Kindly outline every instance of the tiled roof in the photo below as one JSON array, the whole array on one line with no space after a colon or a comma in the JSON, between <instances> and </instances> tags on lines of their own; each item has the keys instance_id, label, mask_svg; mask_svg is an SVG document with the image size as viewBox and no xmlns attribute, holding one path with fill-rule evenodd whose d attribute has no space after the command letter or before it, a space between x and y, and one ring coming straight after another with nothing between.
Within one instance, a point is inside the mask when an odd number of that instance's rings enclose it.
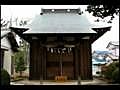
<instances>
[{"instance_id":1,"label":"tiled roof","mask_svg":"<svg viewBox=\"0 0 120 90\"><path fill-rule=\"evenodd\" d=\"M23 38L27 38L25 39L28 40L28 36L32 34L33 35L37 35L35 34L40 35L38 34L44 35L48 34L50 35L65 34L65 35L69 33L69 35L85 35L87 36L92 35L92 37L90 37L91 41L91 43L92 43L100 37L106 32L110 30L111 28L111 26L106 25L103 23L102 25L98 25L90 23L88 19L85 14L81 14L80 9L52 9L54 10L50 9L42 9L42 13L41 11L40 15L36 15L34 19L32 20L31 24L30 24L25 27L29 27L29 30L28 30L24 27L25 28L11 27L11 31L12 30L16 33L21 37L24 37L22 36L27 35Z\"/></svg>"},{"instance_id":2,"label":"tiled roof","mask_svg":"<svg viewBox=\"0 0 120 90\"><path fill-rule=\"evenodd\" d=\"M101 55L106 54L110 54L112 52L106 51L94 51L94 53L99 54L103 54Z\"/></svg>"},{"instance_id":3,"label":"tiled roof","mask_svg":"<svg viewBox=\"0 0 120 90\"><path fill-rule=\"evenodd\" d=\"M106 48L110 48L111 45L119 47L119 41L110 41L107 46ZM113 46L113 48L114 48L114 47Z\"/></svg>"},{"instance_id":4,"label":"tiled roof","mask_svg":"<svg viewBox=\"0 0 120 90\"><path fill-rule=\"evenodd\" d=\"M30 30L29 30L23 33L97 33L93 30L92 29L92 24L90 24L88 20L84 14L79 15L78 12L79 14L79 9L73 9L69 11L72 11L67 13L67 10L66 12L64 11L68 9L58 9L54 11L56 12L53 12L48 9L46 10L42 10L45 12L41 15L36 15L36 16L33 20L33 22L29 25L27 26L30 27Z\"/></svg>"},{"instance_id":5,"label":"tiled roof","mask_svg":"<svg viewBox=\"0 0 120 90\"><path fill-rule=\"evenodd\" d=\"M104 60L96 58L97 59L93 59L92 64L105 64L106 62L106 60Z\"/></svg>"},{"instance_id":6,"label":"tiled roof","mask_svg":"<svg viewBox=\"0 0 120 90\"><path fill-rule=\"evenodd\" d=\"M119 45L119 41L111 41L110 43L114 45Z\"/></svg>"}]
</instances>

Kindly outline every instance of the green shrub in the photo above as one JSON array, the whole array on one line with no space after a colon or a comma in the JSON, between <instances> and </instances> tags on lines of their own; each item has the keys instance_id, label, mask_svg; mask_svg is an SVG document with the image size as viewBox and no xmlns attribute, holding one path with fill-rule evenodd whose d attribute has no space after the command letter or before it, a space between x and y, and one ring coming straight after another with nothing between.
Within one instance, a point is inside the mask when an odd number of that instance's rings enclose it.
<instances>
[{"instance_id":1,"label":"green shrub","mask_svg":"<svg viewBox=\"0 0 120 90\"><path fill-rule=\"evenodd\" d=\"M111 63L108 67L107 65L107 70L102 73L105 77L105 78L113 81L114 82L119 82L120 78L119 73L119 62L115 62Z\"/></svg>"},{"instance_id":2,"label":"green shrub","mask_svg":"<svg viewBox=\"0 0 120 90\"><path fill-rule=\"evenodd\" d=\"M112 78L112 74L113 72L117 67L116 68L116 63L111 63L107 68L107 69L104 73L104 74L107 79L111 79Z\"/></svg>"},{"instance_id":3,"label":"green shrub","mask_svg":"<svg viewBox=\"0 0 120 90\"><path fill-rule=\"evenodd\" d=\"M10 76L8 72L6 70L2 69L1 70L1 85L10 85Z\"/></svg>"},{"instance_id":4,"label":"green shrub","mask_svg":"<svg viewBox=\"0 0 120 90\"><path fill-rule=\"evenodd\" d=\"M120 77L119 72L119 68L117 68L113 71L112 76L113 82L118 83L120 82Z\"/></svg>"}]
</instances>

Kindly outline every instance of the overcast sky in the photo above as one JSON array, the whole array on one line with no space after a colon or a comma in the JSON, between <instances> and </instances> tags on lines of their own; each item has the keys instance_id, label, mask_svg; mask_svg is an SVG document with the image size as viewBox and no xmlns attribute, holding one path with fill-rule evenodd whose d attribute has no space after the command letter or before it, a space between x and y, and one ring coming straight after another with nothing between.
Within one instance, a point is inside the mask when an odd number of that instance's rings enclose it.
<instances>
[{"instance_id":1,"label":"overcast sky","mask_svg":"<svg viewBox=\"0 0 120 90\"><path fill-rule=\"evenodd\" d=\"M85 10L87 5L1 5L1 17L7 20L10 20L11 17L11 15L13 19L17 17L20 19L27 19L25 18L29 19L30 17L30 19L34 18L35 15L40 14L41 10L41 8L81 8L81 9L86 15L88 19L91 23L94 23L94 20L97 18L95 18L91 15L84 11ZM119 16L116 16L116 18L114 18L113 23L110 25L112 26L111 31L109 31L106 33L92 44L92 51L97 50L106 50L106 48L107 44L111 41L119 41Z\"/></svg>"}]
</instances>

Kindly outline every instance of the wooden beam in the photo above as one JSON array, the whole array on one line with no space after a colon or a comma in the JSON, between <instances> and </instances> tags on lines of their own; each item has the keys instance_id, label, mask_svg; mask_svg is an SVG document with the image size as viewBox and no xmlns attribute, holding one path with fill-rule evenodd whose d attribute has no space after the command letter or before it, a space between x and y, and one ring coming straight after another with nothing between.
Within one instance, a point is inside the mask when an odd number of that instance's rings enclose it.
<instances>
[{"instance_id":1,"label":"wooden beam","mask_svg":"<svg viewBox=\"0 0 120 90\"><path fill-rule=\"evenodd\" d=\"M49 41L45 43L42 43L43 46L48 46L46 45L55 46L59 46L60 44L65 45L74 45L78 43L75 41L62 41L64 42L58 41Z\"/></svg>"}]
</instances>

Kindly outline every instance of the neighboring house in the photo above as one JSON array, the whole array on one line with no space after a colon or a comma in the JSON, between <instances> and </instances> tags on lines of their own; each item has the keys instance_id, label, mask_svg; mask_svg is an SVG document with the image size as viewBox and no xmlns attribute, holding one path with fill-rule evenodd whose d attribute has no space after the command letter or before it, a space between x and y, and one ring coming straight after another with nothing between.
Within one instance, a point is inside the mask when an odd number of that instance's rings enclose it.
<instances>
[{"instance_id":1,"label":"neighboring house","mask_svg":"<svg viewBox=\"0 0 120 90\"><path fill-rule=\"evenodd\" d=\"M95 51L92 53L93 58L94 57L104 57L112 52L106 51L97 51L99 50Z\"/></svg>"},{"instance_id":2,"label":"neighboring house","mask_svg":"<svg viewBox=\"0 0 120 90\"><path fill-rule=\"evenodd\" d=\"M112 53L108 51L94 51L92 54L92 59L98 60L96 61L99 62L99 61L102 62L103 62L103 61L107 63L110 62L111 58L107 55L110 55Z\"/></svg>"},{"instance_id":3,"label":"neighboring house","mask_svg":"<svg viewBox=\"0 0 120 90\"><path fill-rule=\"evenodd\" d=\"M11 76L13 73L13 66L14 62L13 64L13 58L12 60L14 53L18 51L18 45L16 41L14 33L12 32L8 29L9 30L1 30L1 68L3 68L8 71L8 72Z\"/></svg>"},{"instance_id":4,"label":"neighboring house","mask_svg":"<svg viewBox=\"0 0 120 90\"><path fill-rule=\"evenodd\" d=\"M93 61L92 63L93 67L93 75L96 75L94 76L99 75L95 73L99 71L100 72L106 68L105 66L107 66L113 62L116 61L120 60L119 59L119 42L112 41L114 42L109 42L109 43L106 48L110 51L94 51L92 55L93 59L92 57Z\"/></svg>"},{"instance_id":5,"label":"neighboring house","mask_svg":"<svg viewBox=\"0 0 120 90\"><path fill-rule=\"evenodd\" d=\"M99 76L100 74L95 73L97 72L101 72L101 67L105 65L107 63L112 61L111 58L108 57L109 54L112 54L108 51L94 51L92 54L92 63L93 75L95 76Z\"/></svg>"},{"instance_id":6,"label":"neighboring house","mask_svg":"<svg viewBox=\"0 0 120 90\"><path fill-rule=\"evenodd\" d=\"M112 52L109 54L108 53L108 57L113 60L112 61L112 62L107 63L107 65L108 65L114 61L118 61L119 59L119 41L112 41L110 42L109 42L106 48L110 51L108 52Z\"/></svg>"},{"instance_id":7,"label":"neighboring house","mask_svg":"<svg viewBox=\"0 0 120 90\"><path fill-rule=\"evenodd\" d=\"M106 48L113 54L111 55L117 56L115 57L119 57L119 41L112 41L110 42L109 42Z\"/></svg>"},{"instance_id":8,"label":"neighboring house","mask_svg":"<svg viewBox=\"0 0 120 90\"><path fill-rule=\"evenodd\" d=\"M101 67L105 65L107 63L103 61L96 61L94 58L92 61L92 72L93 76L99 76L101 72ZM99 73L98 74L98 72L99 72Z\"/></svg>"}]
</instances>

